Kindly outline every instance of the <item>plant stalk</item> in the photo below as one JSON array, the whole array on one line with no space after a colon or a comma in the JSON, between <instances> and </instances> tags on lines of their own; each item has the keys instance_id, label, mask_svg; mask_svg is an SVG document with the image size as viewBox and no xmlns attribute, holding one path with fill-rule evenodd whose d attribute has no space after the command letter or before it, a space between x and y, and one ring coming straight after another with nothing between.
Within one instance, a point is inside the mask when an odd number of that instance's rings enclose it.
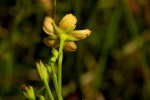
<instances>
[{"instance_id":1,"label":"plant stalk","mask_svg":"<svg viewBox=\"0 0 150 100\"><path fill-rule=\"evenodd\" d=\"M60 38L60 45L59 50L58 63L58 85L60 93L61 93L62 87L62 66L63 52L63 48L65 40Z\"/></svg>"},{"instance_id":2,"label":"plant stalk","mask_svg":"<svg viewBox=\"0 0 150 100\"><path fill-rule=\"evenodd\" d=\"M44 80L44 84L46 88L48 94L50 98L50 100L54 100L54 99L49 86L48 81Z\"/></svg>"},{"instance_id":3,"label":"plant stalk","mask_svg":"<svg viewBox=\"0 0 150 100\"><path fill-rule=\"evenodd\" d=\"M64 100L62 98L61 91L59 89L58 84L57 77L54 71L54 63L51 64L52 68L52 79L53 77L54 84L58 98L60 100Z\"/></svg>"}]
</instances>

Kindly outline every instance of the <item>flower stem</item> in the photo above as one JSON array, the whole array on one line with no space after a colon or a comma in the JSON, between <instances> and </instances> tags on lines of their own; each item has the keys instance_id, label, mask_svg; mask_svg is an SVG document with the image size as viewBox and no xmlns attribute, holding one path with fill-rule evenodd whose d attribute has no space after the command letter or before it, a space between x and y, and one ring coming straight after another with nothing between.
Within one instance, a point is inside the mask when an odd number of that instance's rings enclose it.
<instances>
[{"instance_id":1,"label":"flower stem","mask_svg":"<svg viewBox=\"0 0 150 100\"><path fill-rule=\"evenodd\" d=\"M61 39L60 37L60 45L59 50L58 63L58 85L60 93L61 93L62 83L62 66L63 52L63 48L65 40L66 39Z\"/></svg>"},{"instance_id":2,"label":"flower stem","mask_svg":"<svg viewBox=\"0 0 150 100\"><path fill-rule=\"evenodd\" d=\"M52 13L52 17L55 21L56 8L56 0L53 0L53 8Z\"/></svg>"},{"instance_id":3,"label":"flower stem","mask_svg":"<svg viewBox=\"0 0 150 100\"><path fill-rule=\"evenodd\" d=\"M62 100L62 98L61 91L59 91L58 82L57 81L57 77L54 71L54 63L51 64L52 68L52 76L54 83L54 87L55 85L56 92L58 96L58 99L61 100Z\"/></svg>"},{"instance_id":4,"label":"flower stem","mask_svg":"<svg viewBox=\"0 0 150 100\"><path fill-rule=\"evenodd\" d=\"M50 100L54 100L54 99L49 86L48 81L44 80L44 84L46 88L48 94L50 98Z\"/></svg>"}]
</instances>

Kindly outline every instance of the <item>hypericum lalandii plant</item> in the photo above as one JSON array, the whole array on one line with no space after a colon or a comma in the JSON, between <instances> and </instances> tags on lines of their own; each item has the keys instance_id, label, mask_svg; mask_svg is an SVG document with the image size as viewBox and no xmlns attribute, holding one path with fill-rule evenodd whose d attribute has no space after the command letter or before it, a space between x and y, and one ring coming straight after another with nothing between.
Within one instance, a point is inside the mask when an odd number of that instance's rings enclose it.
<instances>
[{"instance_id":1,"label":"hypericum lalandii plant","mask_svg":"<svg viewBox=\"0 0 150 100\"><path fill-rule=\"evenodd\" d=\"M83 39L90 35L91 31L89 29L81 30L73 30L75 29L77 20L76 17L71 14L67 14L67 15L63 17L59 24L59 27L56 25L52 18L48 16L46 17L45 17L44 21L43 30L50 36L45 37L43 40L43 41L47 46L55 48L59 47L58 60L58 84L60 92L61 90L61 82L62 84L61 80L63 79L61 79L62 75L61 77L62 65L62 60L63 52L62 54L63 48L65 52L66 51L70 52L75 51L77 47L75 43L73 42L76 41L80 41L78 40Z\"/></svg>"},{"instance_id":2,"label":"hypericum lalandii plant","mask_svg":"<svg viewBox=\"0 0 150 100\"><path fill-rule=\"evenodd\" d=\"M91 32L89 29L79 30L75 30L76 26L77 20L75 16L71 14L68 14L63 17L58 26L56 24L54 20L50 16L46 16L43 23L43 31L49 35L43 39L43 41L48 47L52 47L52 55L49 60L49 64L43 64L42 61L41 61L37 63L36 64L38 71L40 77L43 82L46 89L46 93L48 94L50 100L54 100L49 84L49 77L52 77L57 95L58 96L58 100L63 100L61 91L62 85L62 66L63 54L63 50L67 52L71 52L75 51L77 47L74 41L78 41L85 38L91 34ZM30 100L35 100L35 95L33 95L34 92L31 87L31 94L29 90L29 94L27 91L27 96L25 93L25 97ZM48 100L41 95L36 97L37 98L40 100ZM53 65L58 65L58 70L57 72L58 74L55 73L54 67L56 67ZM55 1L54 4L56 7L56 0L53 1ZM37 93L40 93L38 92L44 89L40 89ZM59 64L54 64L57 62ZM54 15L53 16L54 18Z\"/></svg>"},{"instance_id":3,"label":"hypericum lalandii plant","mask_svg":"<svg viewBox=\"0 0 150 100\"><path fill-rule=\"evenodd\" d=\"M46 16L44 20L43 29L49 36L45 37L43 40L43 41L47 46L55 48L59 48L58 57L58 85L59 91L61 94L61 90L62 78L61 80L62 74L62 66L63 48L64 50L65 51L70 52L75 51L77 47L75 43L73 42L76 41L80 41L78 40L83 39L90 35L91 31L89 29L81 30L73 30L75 29L77 20L76 17L71 14L67 14L67 15L63 17L59 24L59 27L57 26L51 17L47 16Z\"/></svg>"}]
</instances>

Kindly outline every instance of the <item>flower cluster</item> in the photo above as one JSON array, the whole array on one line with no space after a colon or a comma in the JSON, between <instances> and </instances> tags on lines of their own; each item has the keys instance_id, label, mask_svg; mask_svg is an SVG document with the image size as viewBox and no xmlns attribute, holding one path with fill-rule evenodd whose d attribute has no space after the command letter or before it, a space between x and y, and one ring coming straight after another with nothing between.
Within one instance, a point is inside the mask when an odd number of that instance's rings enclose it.
<instances>
[{"instance_id":1,"label":"flower cluster","mask_svg":"<svg viewBox=\"0 0 150 100\"><path fill-rule=\"evenodd\" d=\"M83 39L90 35L91 31L89 29L79 30L74 30L76 26L77 21L76 17L71 14L66 14L68 15L65 15L62 19L59 24L59 27L57 26L51 17L47 16L46 16L44 20L43 29L49 36L45 37L43 40L43 41L48 47L52 47L55 48L59 47L60 43L60 38L64 38L65 40L64 45L63 47L64 51L70 52L75 51L77 47L75 43L73 42L76 41L80 41L78 40Z\"/></svg>"}]
</instances>

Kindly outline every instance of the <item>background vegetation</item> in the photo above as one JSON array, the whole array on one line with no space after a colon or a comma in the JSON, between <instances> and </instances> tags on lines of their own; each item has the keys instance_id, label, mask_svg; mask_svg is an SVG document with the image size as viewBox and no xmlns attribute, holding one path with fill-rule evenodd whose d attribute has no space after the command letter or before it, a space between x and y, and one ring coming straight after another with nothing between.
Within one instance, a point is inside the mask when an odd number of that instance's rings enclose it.
<instances>
[{"instance_id":1,"label":"background vegetation","mask_svg":"<svg viewBox=\"0 0 150 100\"><path fill-rule=\"evenodd\" d=\"M92 34L87 38L77 43L78 47L77 51L70 53L64 53L63 66L63 92L64 100L80 100L84 99L89 100L149 100L150 98L150 0L57 0L56 13L56 23L59 22L62 17L68 13L74 14L78 20L76 29L82 29L87 28L91 30ZM52 8L51 0L0 0L0 100L25 100L20 87L24 84L31 85L35 88L35 91L42 87L42 83L39 77L35 66L35 62L40 59L44 62L48 62L49 57L51 54L51 48L46 47L43 43L42 40L46 35L42 29L43 21L44 17L47 15L51 16ZM51 89L54 85L50 83Z\"/></svg>"}]
</instances>

